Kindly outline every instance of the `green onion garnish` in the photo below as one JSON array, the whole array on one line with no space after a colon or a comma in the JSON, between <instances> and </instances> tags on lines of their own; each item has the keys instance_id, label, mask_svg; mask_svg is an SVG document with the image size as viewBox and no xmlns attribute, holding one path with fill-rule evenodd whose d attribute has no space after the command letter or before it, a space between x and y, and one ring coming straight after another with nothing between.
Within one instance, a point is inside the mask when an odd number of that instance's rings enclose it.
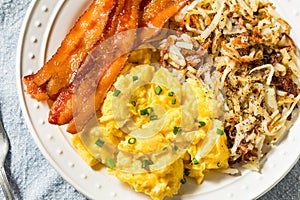
<instances>
[{"instance_id":1,"label":"green onion garnish","mask_svg":"<svg viewBox=\"0 0 300 200\"><path fill-rule=\"evenodd\" d=\"M146 168L147 166L152 165L154 164L152 160L143 160L142 164L142 168Z\"/></svg>"},{"instance_id":2,"label":"green onion garnish","mask_svg":"<svg viewBox=\"0 0 300 200\"><path fill-rule=\"evenodd\" d=\"M176 145L174 145L174 150L177 151L178 150L178 146Z\"/></svg>"},{"instance_id":3,"label":"green onion garnish","mask_svg":"<svg viewBox=\"0 0 300 200\"><path fill-rule=\"evenodd\" d=\"M207 124L203 121L199 121L198 123L199 123L198 127L201 128L205 126Z\"/></svg>"},{"instance_id":4,"label":"green onion garnish","mask_svg":"<svg viewBox=\"0 0 300 200\"><path fill-rule=\"evenodd\" d=\"M224 134L224 131L220 129L217 129L217 134L222 135Z\"/></svg>"},{"instance_id":5,"label":"green onion garnish","mask_svg":"<svg viewBox=\"0 0 300 200\"><path fill-rule=\"evenodd\" d=\"M151 107L148 107L149 111L150 109L150 114L155 110Z\"/></svg>"},{"instance_id":6,"label":"green onion garnish","mask_svg":"<svg viewBox=\"0 0 300 200\"><path fill-rule=\"evenodd\" d=\"M195 165L199 164L198 160L195 158L192 159L192 164Z\"/></svg>"},{"instance_id":7,"label":"green onion garnish","mask_svg":"<svg viewBox=\"0 0 300 200\"><path fill-rule=\"evenodd\" d=\"M149 115L148 109L143 109L145 110L140 110L140 115Z\"/></svg>"},{"instance_id":8,"label":"green onion garnish","mask_svg":"<svg viewBox=\"0 0 300 200\"><path fill-rule=\"evenodd\" d=\"M152 113L153 112L153 108L152 107L148 107L142 110L140 110L140 115L148 115ZM149 111L150 109L150 113Z\"/></svg>"},{"instance_id":9,"label":"green onion garnish","mask_svg":"<svg viewBox=\"0 0 300 200\"><path fill-rule=\"evenodd\" d=\"M163 151L166 151L168 148L169 147L165 147L164 146Z\"/></svg>"},{"instance_id":10,"label":"green onion garnish","mask_svg":"<svg viewBox=\"0 0 300 200\"><path fill-rule=\"evenodd\" d=\"M99 139L95 142L95 144L100 147L104 147L103 146L105 142L103 140Z\"/></svg>"},{"instance_id":11,"label":"green onion garnish","mask_svg":"<svg viewBox=\"0 0 300 200\"><path fill-rule=\"evenodd\" d=\"M150 116L150 119L151 121L159 119L158 118L158 116L157 115L154 115Z\"/></svg>"},{"instance_id":12,"label":"green onion garnish","mask_svg":"<svg viewBox=\"0 0 300 200\"><path fill-rule=\"evenodd\" d=\"M168 93L168 96L173 96L174 94L174 92L172 91Z\"/></svg>"},{"instance_id":13,"label":"green onion garnish","mask_svg":"<svg viewBox=\"0 0 300 200\"><path fill-rule=\"evenodd\" d=\"M172 102L173 105L176 104L176 98L174 98L173 97Z\"/></svg>"},{"instance_id":14,"label":"green onion garnish","mask_svg":"<svg viewBox=\"0 0 300 200\"><path fill-rule=\"evenodd\" d=\"M138 80L138 76L134 76L132 77L133 81L133 82Z\"/></svg>"},{"instance_id":15,"label":"green onion garnish","mask_svg":"<svg viewBox=\"0 0 300 200\"><path fill-rule=\"evenodd\" d=\"M113 96L117 97L121 92L120 90L115 90L113 94Z\"/></svg>"},{"instance_id":16,"label":"green onion garnish","mask_svg":"<svg viewBox=\"0 0 300 200\"><path fill-rule=\"evenodd\" d=\"M135 107L136 106L136 102L134 101L132 101L131 104Z\"/></svg>"},{"instance_id":17,"label":"green onion garnish","mask_svg":"<svg viewBox=\"0 0 300 200\"><path fill-rule=\"evenodd\" d=\"M114 159L110 158L108 158L107 160L106 158L106 163L107 167L111 168L115 167L115 163Z\"/></svg>"},{"instance_id":18,"label":"green onion garnish","mask_svg":"<svg viewBox=\"0 0 300 200\"><path fill-rule=\"evenodd\" d=\"M129 144L133 144L136 143L136 138L129 138L128 141Z\"/></svg>"},{"instance_id":19,"label":"green onion garnish","mask_svg":"<svg viewBox=\"0 0 300 200\"><path fill-rule=\"evenodd\" d=\"M162 88L159 86L157 86L155 90L155 94L158 95L162 92Z\"/></svg>"},{"instance_id":20,"label":"green onion garnish","mask_svg":"<svg viewBox=\"0 0 300 200\"><path fill-rule=\"evenodd\" d=\"M173 130L173 134L176 135L181 132L181 128L176 126L174 126Z\"/></svg>"},{"instance_id":21,"label":"green onion garnish","mask_svg":"<svg viewBox=\"0 0 300 200\"><path fill-rule=\"evenodd\" d=\"M189 176L190 172L190 169L186 168L184 168L184 174L185 176Z\"/></svg>"},{"instance_id":22,"label":"green onion garnish","mask_svg":"<svg viewBox=\"0 0 300 200\"><path fill-rule=\"evenodd\" d=\"M183 178L183 180L182 178L180 182L183 184L187 183L186 182L186 178Z\"/></svg>"}]
</instances>

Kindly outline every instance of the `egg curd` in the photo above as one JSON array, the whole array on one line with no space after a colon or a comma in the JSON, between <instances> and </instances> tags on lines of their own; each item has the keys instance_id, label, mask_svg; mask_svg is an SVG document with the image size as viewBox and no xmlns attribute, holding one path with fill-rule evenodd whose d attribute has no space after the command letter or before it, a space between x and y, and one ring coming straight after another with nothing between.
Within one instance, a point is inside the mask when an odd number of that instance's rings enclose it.
<instances>
[{"instance_id":1,"label":"egg curd","mask_svg":"<svg viewBox=\"0 0 300 200\"><path fill-rule=\"evenodd\" d=\"M181 185L186 183L188 177L194 178L199 185L202 181L206 170L228 168L228 159L230 154L227 145L226 135L223 130L222 123L214 118L213 111L215 102L210 96L210 90L201 86L196 80L188 79L182 84L165 68L161 68L147 64L137 65L129 64L130 71L124 75L120 75L114 85L114 89L108 93L106 99L103 104L99 121L99 126L92 128L88 131L74 135L73 144L78 150L83 159L91 166L101 162L107 166L111 174L130 185L135 191L145 193L153 199L162 199L167 196L171 197L177 194Z\"/></svg>"}]
</instances>

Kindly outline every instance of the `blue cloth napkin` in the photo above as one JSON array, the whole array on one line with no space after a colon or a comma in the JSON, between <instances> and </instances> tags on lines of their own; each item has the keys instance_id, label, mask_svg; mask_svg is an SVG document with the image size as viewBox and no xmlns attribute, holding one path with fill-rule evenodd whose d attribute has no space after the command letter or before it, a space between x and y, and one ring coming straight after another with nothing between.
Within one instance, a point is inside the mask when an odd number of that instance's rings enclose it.
<instances>
[{"instance_id":1,"label":"blue cloth napkin","mask_svg":"<svg viewBox=\"0 0 300 200\"><path fill-rule=\"evenodd\" d=\"M0 83L0 99L3 116L4 125L10 139L11 148L5 166L16 199L32 200L49 199L73 199L80 200L86 198L75 189L59 175L43 156L35 144L25 124L19 104L16 88L15 68L16 58L17 44L20 30L25 14L30 3L30 0L0 0ZM300 180L300 162L298 162L288 175L270 191L259 199L262 200L275 200L279 199L300 200L300 188L299 184ZM0 200L4 198L2 191L0 191Z\"/></svg>"}]
</instances>

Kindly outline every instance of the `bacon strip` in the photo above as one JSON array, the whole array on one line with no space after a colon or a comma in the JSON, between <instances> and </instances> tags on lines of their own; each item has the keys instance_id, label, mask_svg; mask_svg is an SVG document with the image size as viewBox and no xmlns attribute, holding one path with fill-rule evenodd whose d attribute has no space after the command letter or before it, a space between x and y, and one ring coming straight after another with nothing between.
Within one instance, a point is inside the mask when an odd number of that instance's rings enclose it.
<instances>
[{"instance_id":1,"label":"bacon strip","mask_svg":"<svg viewBox=\"0 0 300 200\"><path fill-rule=\"evenodd\" d=\"M168 20L181 10L187 3L190 0L143 0L142 5L142 7L140 15L139 27L142 28L147 28L140 31L138 36L140 41L146 41L151 38L158 34L168 21Z\"/></svg>"},{"instance_id":2,"label":"bacon strip","mask_svg":"<svg viewBox=\"0 0 300 200\"><path fill-rule=\"evenodd\" d=\"M48 99L48 95L45 93L46 87L46 85L38 86L33 82L34 76L35 75L28 75L23 78L23 81L27 88L26 89L27 93L31 94L31 96L32 96L39 101L47 100Z\"/></svg>"},{"instance_id":3,"label":"bacon strip","mask_svg":"<svg viewBox=\"0 0 300 200\"><path fill-rule=\"evenodd\" d=\"M103 39L96 44L98 44L105 39L112 36L116 33L116 30L118 25L118 21L119 21L118 17L123 10L125 2L125 0L117 0L115 8L112 13L112 14L109 19L107 23L107 25L101 37Z\"/></svg>"},{"instance_id":4,"label":"bacon strip","mask_svg":"<svg viewBox=\"0 0 300 200\"><path fill-rule=\"evenodd\" d=\"M34 76L34 78L24 77L24 83L32 86L34 83L38 89L36 92L27 90L27 93L31 94L35 99L42 95L44 100L47 94L53 101L62 88L68 85L73 75L82 62L85 58L88 52L93 46L103 32L110 14L115 5L115 1L109 0L94 0L90 7L87 10L78 20L75 25L63 41L60 47L55 54Z\"/></svg>"},{"instance_id":5,"label":"bacon strip","mask_svg":"<svg viewBox=\"0 0 300 200\"><path fill-rule=\"evenodd\" d=\"M138 21L139 7L140 1L132 0L125 0L122 4L118 1L119 5L123 7L123 9L116 9L115 14L110 21L111 27L109 27L105 34L108 38L114 34L118 34L125 31L132 29L136 29L138 25ZM128 54L119 58L115 61L109 66L102 66L103 73L98 76L103 76L100 80L98 88L96 92L96 100L97 106L99 103L99 108L95 108L91 109L89 104L86 101L88 100L83 100L82 105L82 109L86 115L81 120L85 122L88 118L91 112L95 110L99 109L104 99L107 92L110 88L124 66L127 60ZM49 114L49 122L54 124L58 124L60 125L68 123L73 117L74 112L72 110L73 102L72 98L74 93L74 89L67 88L62 91L55 102L54 102ZM100 64L90 57L94 56L96 57L105 53L105 50L98 53L99 47L95 47L87 60L80 69L81 71L77 75L76 79L83 80L88 72ZM112 52L116 51L125 52L129 52L125 50L127 49L130 51L134 43L135 36L131 37L127 37L115 43L115 47L112 40L112 45L107 45L107 48L113 48ZM78 94L84 98L90 95L86 90L84 95ZM106 53L108 56L112 53ZM119 14L116 10L120 10ZM116 23L117 27L113 27ZM115 29L115 33L111 30ZM98 44L101 45L101 40Z\"/></svg>"},{"instance_id":6,"label":"bacon strip","mask_svg":"<svg viewBox=\"0 0 300 200\"><path fill-rule=\"evenodd\" d=\"M104 72L101 77L95 94L91 94L89 101L88 101L81 106L84 106L80 110L80 114L74 117L74 118L69 124L67 131L71 133L76 133L84 127L84 126L91 117L91 114L96 112L100 109L103 102L105 98L107 93L112 86L128 59L129 53L126 53L113 62ZM125 7L123 11L118 18L120 20L117 28L117 32L121 32L126 31L131 29L135 29L138 27L139 11L139 7L141 0L126 0ZM121 48L122 49L130 49L134 46L135 35L131 35L131 37L122 38L115 44L118 46L112 47L122 52ZM98 65L95 62L94 65Z\"/></svg>"},{"instance_id":7,"label":"bacon strip","mask_svg":"<svg viewBox=\"0 0 300 200\"><path fill-rule=\"evenodd\" d=\"M140 27L159 28L163 28L167 21L177 13L186 5L189 0L152 0L149 2L146 0L144 0L146 5L142 13L142 17L140 23Z\"/></svg>"},{"instance_id":8,"label":"bacon strip","mask_svg":"<svg viewBox=\"0 0 300 200\"><path fill-rule=\"evenodd\" d=\"M65 88L64 87L54 102L50 110L48 121L53 124L63 125L71 121L73 117L73 113L72 109L73 103L72 97L74 92L74 86L72 82L70 85ZM120 0L116 2L115 1L115 5L107 21L107 23L105 29L102 33L99 39L95 42L95 46L93 47L95 48L102 42L107 38L112 36L115 32L117 28L119 22L118 21L119 16L123 10L125 2L125 0ZM89 70L92 70L89 68L85 67L84 69L80 69L80 73L76 72L77 79L84 78L86 77L84 77ZM94 66L88 65L92 67Z\"/></svg>"}]
</instances>

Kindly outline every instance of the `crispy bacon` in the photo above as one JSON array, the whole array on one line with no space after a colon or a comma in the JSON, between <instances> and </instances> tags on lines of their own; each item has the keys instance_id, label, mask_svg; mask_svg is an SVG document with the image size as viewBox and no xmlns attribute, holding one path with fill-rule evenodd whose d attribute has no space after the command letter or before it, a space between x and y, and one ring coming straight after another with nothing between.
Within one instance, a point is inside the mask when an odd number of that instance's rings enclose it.
<instances>
[{"instance_id":1,"label":"crispy bacon","mask_svg":"<svg viewBox=\"0 0 300 200\"><path fill-rule=\"evenodd\" d=\"M98 41L98 44L105 39L109 37L113 36L116 31L116 29L118 25L118 17L122 11L124 7L125 1L126 0L117 0L115 8L113 10L111 15L108 20L107 25L101 37L101 41Z\"/></svg>"},{"instance_id":2,"label":"crispy bacon","mask_svg":"<svg viewBox=\"0 0 300 200\"><path fill-rule=\"evenodd\" d=\"M100 78L99 85L95 95L96 99L96 105L100 105L95 108L90 108L95 104L91 105L87 103L90 99L88 97L93 98L89 95L92 95L94 91L88 92L89 88L84 91L84 95L78 94L77 95L82 96L82 109L85 113L84 116L80 116L80 120L84 122L88 119L90 114L95 110L99 109L104 99L107 92L111 87L113 83L116 79L127 60L128 54L119 58L109 66L105 66L102 62L100 65L103 65L100 70L103 70L103 74L99 74ZM140 1L129 0L125 0L124 5L118 4L123 7L120 13L115 12L115 16L110 16L113 18L110 23L113 27L117 21L117 25L114 29L116 30L115 35L128 30L137 28L138 24L139 5ZM53 105L50 111L49 118L49 122L55 124L66 124L73 118L74 110L72 110L73 102L72 103L73 93L74 93L73 89L66 88L59 96ZM99 50L102 44L100 41L99 45L94 48L89 57L83 65L80 70L81 70L76 79L83 80L90 70L91 70L100 64L97 61L102 59L93 59L94 57L98 57L103 54L111 55L113 53L105 53L105 50ZM134 43L135 37L127 37L115 43L116 46L107 46L107 48L113 48L112 52L117 51L122 51L123 48L130 50ZM107 37L111 36L112 32L110 31L106 32ZM69 130L75 130L75 126L74 128L69 128Z\"/></svg>"},{"instance_id":3,"label":"crispy bacon","mask_svg":"<svg viewBox=\"0 0 300 200\"><path fill-rule=\"evenodd\" d=\"M37 86L33 81L34 77L34 75L29 75L24 77L23 81L27 87L27 93L31 94L33 97L39 101L47 100L48 99L48 95L45 93L46 87L46 85Z\"/></svg>"},{"instance_id":4,"label":"crispy bacon","mask_svg":"<svg viewBox=\"0 0 300 200\"><path fill-rule=\"evenodd\" d=\"M61 125L65 124L64 122L72 120L73 116L72 111L72 98L71 98L73 94L74 86L73 84L70 84L69 87L65 88L59 95L59 96L53 103L51 107L50 113L48 119L49 122L53 124ZM63 112L64 114L62 115L61 113Z\"/></svg>"},{"instance_id":5,"label":"crispy bacon","mask_svg":"<svg viewBox=\"0 0 300 200\"><path fill-rule=\"evenodd\" d=\"M109 65L101 75L98 86L94 95L93 92L90 97L87 101L80 102L82 107L79 112L73 111L78 115L75 115L73 120L69 124L67 131L71 133L76 133L83 128L87 121L91 118L91 114L97 112L100 108L105 98L107 93L112 86L128 59L129 53L127 53L116 59L110 66ZM131 29L135 29L138 27L139 11L140 0L126 0L124 9L118 18L119 18L119 21L117 29L117 34ZM111 47L117 50L126 52L126 50L130 50L134 44L135 36L131 35L131 37L125 36L122 37L115 43L117 46ZM91 58L92 66L97 65L97 60L96 62ZM99 54L97 49L95 49L96 55ZM82 97L78 100L81 101ZM81 96L84 97L84 95Z\"/></svg>"},{"instance_id":6,"label":"crispy bacon","mask_svg":"<svg viewBox=\"0 0 300 200\"><path fill-rule=\"evenodd\" d=\"M35 97L39 94L38 96L43 96L48 95L51 99L55 99L62 88L68 85L73 75L86 56L88 51L90 50L103 32L104 29L109 16L114 7L115 1L109 0L94 0L90 7L88 9L79 19L70 32L63 41L60 47L55 54L34 76L34 78L24 78L27 82L24 81L25 84L33 86L40 87L39 90L33 91L27 90L28 93Z\"/></svg>"},{"instance_id":7,"label":"crispy bacon","mask_svg":"<svg viewBox=\"0 0 300 200\"><path fill-rule=\"evenodd\" d=\"M54 102L50 110L48 121L53 124L63 125L71 121L73 117L72 107L73 105L72 98L74 91L74 87L73 83L70 83L68 87L63 88L57 98ZM102 33L100 37L95 43L94 49L95 48L105 40L105 38L111 37L115 32L117 28L119 22L118 21L119 16L123 10L124 6L125 0L120 0L116 2L114 7L107 21L107 23L105 29ZM92 70L86 67L79 72L82 72L80 73L76 72L77 79L82 78L84 78L85 74L90 70Z\"/></svg>"},{"instance_id":8,"label":"crispy bacon","mask_svg":"<svg viewBox=\"0 0 300 200\"><path fill-rule=\"evenodd\" d=\"M139 27L144 28L151 28L151 32L146 29L142 30L139 34L139 38L141 41L145 41L149 39L158 34L161 28L163 28L170 18L172 17L177 13L187 4L188 0L144 0L142 4L143 8L140 14Z\"/></svg>"},{"instance_id":9,"label":"crispy bacon","mask_svg":"<svg viewBox=\"0 0 300 200\"><path fill-rule=\"evenodd\" d=\"M161 28L165 25L167 21L177 13L187 4L188 0L151 0L151 2L147 2L143 12L142 17L140 23L140 27Z\"/></svg>"}]
</instances>

